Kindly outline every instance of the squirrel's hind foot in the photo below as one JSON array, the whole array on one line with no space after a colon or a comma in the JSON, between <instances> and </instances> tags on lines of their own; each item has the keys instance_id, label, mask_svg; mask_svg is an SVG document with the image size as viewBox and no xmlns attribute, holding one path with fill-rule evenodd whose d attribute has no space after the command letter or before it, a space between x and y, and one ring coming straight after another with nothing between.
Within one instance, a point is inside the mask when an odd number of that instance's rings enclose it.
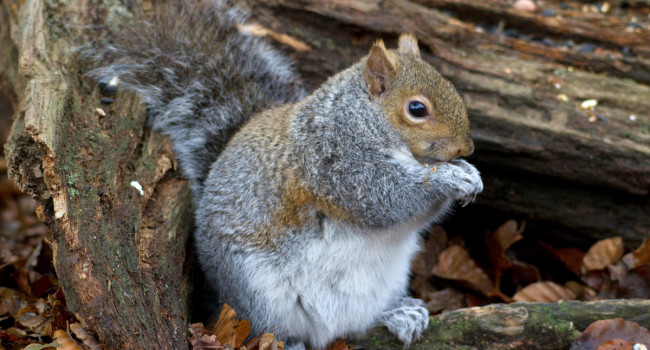
<instances>
[{"instance_id":1,"label":"squirrel's hind foot","mask_svg":"<svg viewBox=\"0 0 650 350\"><path fill-rule=\"evenodd\" d=\"M427 327L429 323L429 313L421 300L407 297L403 299L399 307L386 311L381 314L379 322L387 327L389 331L395 335L398 339L404 343L404 349L408 348L412 341L419 339L422 333Z\"/></svg>"}]
</instances>

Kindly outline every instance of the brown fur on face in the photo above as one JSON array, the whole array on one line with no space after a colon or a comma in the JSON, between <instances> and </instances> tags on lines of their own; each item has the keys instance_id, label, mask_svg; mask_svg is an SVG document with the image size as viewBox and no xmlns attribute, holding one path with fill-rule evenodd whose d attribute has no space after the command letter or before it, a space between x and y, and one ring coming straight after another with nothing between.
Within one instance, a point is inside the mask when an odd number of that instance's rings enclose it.
<instances>
[{"instance_id":1,"label":"brown fur on face","mask_svg":"<svg viewBox=\"0 0 650 350\"><path fill-rule=\"evenodd\" d=\"M387 50L382 43L375 44L370 52L366 69L366 77L369 87L369 92L380 101L391 125L396 129L416 159L420 161L445 161L472 154L474 147L470 132L470 125L464 102L452 84L430 65L421 59L416 39L412 34L403 34L399 40L399 50ZM427 106L428 116L421 118L414 118L409 115L408 108L409 102L417 100Z\"/></svg>"}]
</instances>

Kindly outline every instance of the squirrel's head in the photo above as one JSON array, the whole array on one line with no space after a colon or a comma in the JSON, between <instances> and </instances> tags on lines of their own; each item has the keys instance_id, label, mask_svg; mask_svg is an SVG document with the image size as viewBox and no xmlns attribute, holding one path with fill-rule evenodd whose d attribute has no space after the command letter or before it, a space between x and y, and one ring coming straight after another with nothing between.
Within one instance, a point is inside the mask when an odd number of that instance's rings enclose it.
<instances>
[{"instance_id":1,"label":"squirrel's head","mask_svg":"<svg viewBox=\"0 0 650 350\"><path fill-rule=\"evenodd\" d=\"M401 34L397 50L387 50L382 41L375 42L367 58L364 76L369 94L380 103L390 123L399 133L416 159L422 162L445 161L472 154L474 147L470 132L470 124L464 102L452 84L430 65L421 58L416 38L411 34Z\"/></svg>"}]
</instances>

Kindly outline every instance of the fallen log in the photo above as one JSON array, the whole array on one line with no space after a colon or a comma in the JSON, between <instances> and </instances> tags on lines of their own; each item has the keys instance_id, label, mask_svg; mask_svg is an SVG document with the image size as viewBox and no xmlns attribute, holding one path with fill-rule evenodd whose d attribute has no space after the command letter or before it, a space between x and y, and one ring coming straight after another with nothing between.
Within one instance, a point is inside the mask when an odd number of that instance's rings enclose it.
<instances>
[{"instance_id":1,"label":"fallen log","mask_svg":"<svg viewBox=\"0 0 650 350\"><path fill-rule=\"evenodd\" d=\"M462 309L431 317L428 329L424 333L421 340L411 345L410 349L495 349L568 349L571 345L590 324L596 321L618 317L635 322L644 327L650 327L650 317L646 314L650 304L649 300L603 300L594 302L583 302L571 301L555 303L528 303L496 304L480 307ZM349 345L369 349L397 349L402 346L385 328L376 328L361 338L347 341Z\"/></svg>"}]
</instances>

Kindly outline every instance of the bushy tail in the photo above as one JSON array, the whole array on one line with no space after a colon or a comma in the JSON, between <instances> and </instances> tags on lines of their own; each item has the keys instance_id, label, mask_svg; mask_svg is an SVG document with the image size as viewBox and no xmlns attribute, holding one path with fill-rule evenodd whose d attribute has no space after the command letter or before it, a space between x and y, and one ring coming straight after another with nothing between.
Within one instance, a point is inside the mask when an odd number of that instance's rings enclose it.
<instances>
[{"instance_id":1,"label":"bushy tail","mask_svg":"<svg viewBox=\"0 0 650 350\"><path fill-rule=\"evenodd\" d=\"M108 84L111 79L118 78L118 88L135 92L148 107L149 122L154 130L171 137L179 163L185 175L191 182L196 201L200 198L202 186L210 167L231 135L252 115L267 108L303 98L304 91L291 63L262 39L239 32L238 27L244 19L243 13L227 2L218 0L193 2L184 0L156 6L148 15L138 15L132 26L118 33L113 43L100 49L93 49L92 54L98 60L109 58L110 65L95 69L89 73L102 84Z\"/></svg>"}]
</instances>

